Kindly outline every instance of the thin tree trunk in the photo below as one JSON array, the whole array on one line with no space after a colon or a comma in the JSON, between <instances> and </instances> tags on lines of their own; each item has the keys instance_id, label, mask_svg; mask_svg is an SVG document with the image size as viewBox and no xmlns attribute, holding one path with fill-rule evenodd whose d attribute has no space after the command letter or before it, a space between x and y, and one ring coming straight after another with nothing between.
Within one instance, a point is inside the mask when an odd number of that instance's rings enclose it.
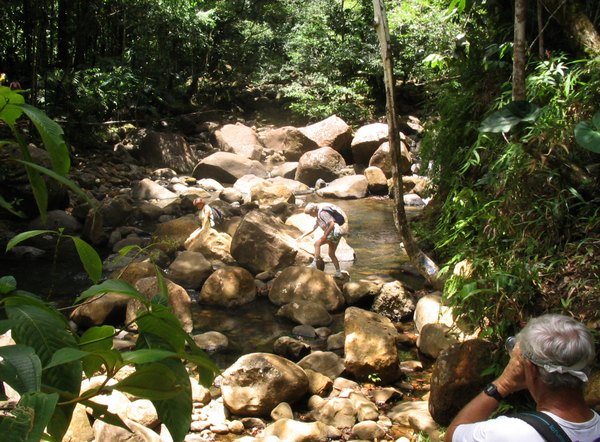
<instances>
[{"instance_id":1,"label":"thin tree trunk","mask_svg":"<svg viewBox=\"0 0 600 442\"><path fill-rule=\"evenodd\" d=\"M404 246L409 258L420 274L436 287L440 286L438 266L421 250L415 240L409 227L404 205L402 177L398 170L398 166L401 155L400 133L397 124L394 90L395 81L393 71L393 64L387 20L383 0L373 0L375 16L375 25L380 44L380 50L383 63L386 98L386 110L390 144L392 156L392 175L394 190L395 209L394 216L396 227L400 233Z\"/></svg>"},{"instance_id":2,"label":"thin tree trunk","mask_svg":"<svg viewBox=\"0 0 600 442\"><path fill-rule=\"evenodd\" d=\"M545 59L544 31L543 14L543 7L542 0L537 0L537 11L538 41L538 55L541 61Z\"/></svg>"},{"instance_id":3,"label":"thin tree trunk","mask_svg":"<svg viewBox=\"0 0 600 442\"><path fill-rule=\"evenodd\" d=\"M515 0L514 25L514 44L512 80L512 97L513 101L526 101L525 75L526 53L526 0Z\"/></svg>"}]
</instances>

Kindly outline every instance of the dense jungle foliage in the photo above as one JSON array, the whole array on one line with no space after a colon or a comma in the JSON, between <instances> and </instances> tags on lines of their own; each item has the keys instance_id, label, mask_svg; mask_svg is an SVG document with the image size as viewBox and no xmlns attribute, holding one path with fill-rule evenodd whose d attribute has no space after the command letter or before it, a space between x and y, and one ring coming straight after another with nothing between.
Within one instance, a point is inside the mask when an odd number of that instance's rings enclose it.
<instances>
[{"instance_id":1,"label":"dense jungle foliage","mask_svg":"<svg viewBox=\"0 0 600 442\"><path fill-rule=\"evenodd\" d=\"M575 1L568 8L553 0L529 3L527 11L526 99L536 107L535 115L519 120L499 133L479 130L484 119L511 102L513 11L505 2L453 0L387 2L400 110L420 116L427 125L421 155L433 181L435 198L427 219L416 226L421 242L429 248L450 276L455 263L469 261L468 277L451 276L445 286L445 297L465 314L473 325L485 325L489 334L505 334L528 315L543 310L566 310L588 321L596 321L598 308L598 154L575 142L575 126L590 121L599 109L600 81L597 28L600 22L600 5L591 0ZM133 121L141 125L157 124L160 118L191 111L216 109L237 114L260 110L261 103L274 102L290 121L314 121L335 113L356 126L382 117L385 104L380 61L372 25L373 4L365 0L254 0L116 0L42 1L23 0L0 10L5 32L0 35L0 58L7 85L18 81L28 101L62 123L69 144L79 151L102 143L110 126L103 121ZM591 26L592 37L577 37L568 24L583 16Z\"/></svg>"}]
</instances>

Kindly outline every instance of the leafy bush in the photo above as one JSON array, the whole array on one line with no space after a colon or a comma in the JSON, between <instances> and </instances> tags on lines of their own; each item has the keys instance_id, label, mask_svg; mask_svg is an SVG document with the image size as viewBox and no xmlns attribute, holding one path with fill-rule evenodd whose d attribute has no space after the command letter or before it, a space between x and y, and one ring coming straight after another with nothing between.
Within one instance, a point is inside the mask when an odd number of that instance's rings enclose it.
<instances>
[{"instance_id":1,"label":"leafy bush","mask_svg":"<svg viewBox=\"0 0 600 442\"><path fill-rule=\"evenodd\" d=\"M144 307L140 310L136 319L138 333L135 351L122 353L112 347L113 338L119 331L110 325L92 327L79 336L70 328L67 320L59 311L33 294L19 290L13 277L0 277L0 306L6 319L0 322L0 333L10 332L15 345L0 347L0 379L12 387L22 397L12 410L0 417L0 427L5 438L12 441L41 440L45 430L54 440L60 440L68 428L75 405L79 402L92 410L93 417L111 424L127 428L118 416L109 412L107 406L92 402L94 396L116 390L151 400L174 440L182 442L189 429L192 411L192 396L188 373L183 361L193 362L203 384L209 386L218 369L182 328L178 320L165 305L165 293L158 294L151 302L127 283L116 280L108 280L87 290L77 299L76 304L107 293L120 293L140 301ZM84 392L79 392L83 374L89 377L101 373L107 377L103 384ZM112 385L107 384L127 365L135 366L135 372Z\"/></svg>"},{"instance_id":2,"label":"leafy bush","mask_svg":"<svg viewBox=\"0 0 600 442\"><path fill-rule=\"evenodd\" d=\"M470 77L466 72L461 82L445 85L439 97L440 115L423 142L423 157L432 162L441 217L435 223L420 226L420 236L426 235L441 260L447 263L444 269L448 277L443 295L470 324L481 327L485 334L499 338L511 334L527 316L540 313L540 309L563 311L567 301L541 302L540 290L549 290L547 279L565 250L586 250L572 246L599 232L597 223L593 221L599 200L596 180L587 172L587 165L594 162L593 153L575 146L574 129L580 121L590 119L597 104L600 81L596 61L567 62L559 58L530 65L528 108L509 112L510 89L501 90L487 112L490 116L482 129L493 133L481 133L476 130L486 116L480 104L485 103L486 91L478 88L496 74L491 70L477 83L465 82ZM471 272L467 275L452 275L453 266L467 259ZM593 296L589 289L578 287L582 295ZM571 252L569 260L578 260Z\"/></svg>"}]
</instances>

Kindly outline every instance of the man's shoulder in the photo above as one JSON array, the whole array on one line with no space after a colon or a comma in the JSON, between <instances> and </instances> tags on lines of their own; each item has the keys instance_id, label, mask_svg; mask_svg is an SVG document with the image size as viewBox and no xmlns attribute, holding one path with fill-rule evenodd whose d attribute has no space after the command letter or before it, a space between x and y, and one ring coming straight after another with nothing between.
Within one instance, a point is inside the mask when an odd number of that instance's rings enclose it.
<instances>
[{"instance_id":1,"label":"man's shoulder","mask_svg":"<svg viewBox=\"0 0 600 442\"><path fill-rule=\"evenodd\" d=\"M535 429L520 419L505 416L501 416L496 418L476 423L459 425L456 429L453 438L453 442L471 442L488 440L498 442L511 442L521 440L531 442L544 442L544 440Z\"/></svg>"}]
</instances>

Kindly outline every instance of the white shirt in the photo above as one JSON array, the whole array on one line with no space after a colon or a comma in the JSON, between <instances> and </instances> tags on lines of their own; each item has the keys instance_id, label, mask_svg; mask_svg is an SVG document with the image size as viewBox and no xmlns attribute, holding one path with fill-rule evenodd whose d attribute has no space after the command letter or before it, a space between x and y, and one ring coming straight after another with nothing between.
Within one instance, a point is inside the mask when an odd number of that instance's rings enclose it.
<instances>
[{"instance_id":1,"label":"white shirt","mask_svg":"<svg viewBox=\"0 0 600 442\"><path fill-rule=\"evenodd\" d=\"M455 430L452 440L454 442L515 442L519 441L528 442L546 442L534 428L525 422L519 419L505 416L501 416L497 418L471 424L461 424ZM549 412L544 412L557 422L573 442L600 442L600 416L595 412L593 418L586 422L578 423L567 421Z\"/></svg>"}]
</instances>

